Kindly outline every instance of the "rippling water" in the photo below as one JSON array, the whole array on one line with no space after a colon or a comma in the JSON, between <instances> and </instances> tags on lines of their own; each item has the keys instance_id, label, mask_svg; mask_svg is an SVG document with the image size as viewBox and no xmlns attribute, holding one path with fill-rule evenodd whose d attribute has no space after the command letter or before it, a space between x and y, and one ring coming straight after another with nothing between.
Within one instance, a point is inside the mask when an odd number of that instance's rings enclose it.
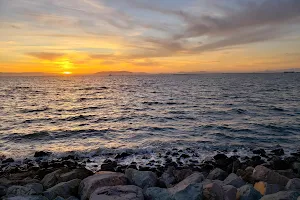
<instances>
[{"instance_id":1,"label":"rippling water","mask_svg":"<svg viewBox=\"0 0 300 200\"><path fill-rule=\"evenodd\" d=\"M45 150L59 153L73 151L85 153L92 152L116 151L126 149L130 149L137 152L142 151L157 151L170 148L197 148L201 152L210 152L215 150L232 149L245 149L258 146L268 148L278 144L287 149L295 149L299 147L300 139L300 74L209 74L205 75L171 75L96 77L0 77L0 149L2 153L12 157L21 158L32 154L38 150Z\"/></svg>"}]
</instances>

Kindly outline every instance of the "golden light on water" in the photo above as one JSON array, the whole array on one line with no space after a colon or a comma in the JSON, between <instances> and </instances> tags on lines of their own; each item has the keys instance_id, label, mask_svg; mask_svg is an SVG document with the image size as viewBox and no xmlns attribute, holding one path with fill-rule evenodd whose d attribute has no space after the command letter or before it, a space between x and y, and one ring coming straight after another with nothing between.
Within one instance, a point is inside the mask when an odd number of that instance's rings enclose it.
<instances>
[{"instance_id":1,"label":"golden light on water","mask_svg":"<svg viewBox=\"0 0 300 200\"><path fill-rule=\"evenodd\" d=\"M64 75L71 75L73 73L69 71L66 71L61 73Z\"/></svg>"}]
</instances>

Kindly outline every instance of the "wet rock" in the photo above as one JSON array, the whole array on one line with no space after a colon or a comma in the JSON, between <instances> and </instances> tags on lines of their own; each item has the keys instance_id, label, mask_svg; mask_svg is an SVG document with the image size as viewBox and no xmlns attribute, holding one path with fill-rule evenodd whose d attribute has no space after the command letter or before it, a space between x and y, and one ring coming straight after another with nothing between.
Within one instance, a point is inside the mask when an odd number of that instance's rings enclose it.
<instances>
[{"instance_id":1,"label":"wet rock","mask_svg":"<svg viewBox=\"0 0 300 200\"><path fill-rule=\"evenodd\" d=\"M124 174L120 173L112 172L98 172L98 173L92 176L90 176L82 180L79 187L78 192L79 195L81 200L85 200L89 199L90 195L98 188L106 186L126 185L128 183L128 179L126 178Z\"/></svg>"},{"instance_id":2,"label":"wet rock","mask_svg":"<svg viewBox=\"0 0 300 200\"><path fill-rule=\"evenodd\" d=\"M91 200L136 200L144 200L143 192L142 189L136 186L132 185L127 185L125 186L118 186L102 187L97 189L91 194L90 199Z\"/></svg>"},{"instance_id":3,"label":"wet rock","mask_svg":"<svg viewBox=\"0 0 300 200\"><path fill-rule=\"evenodd\" d=\"M14 159L12 158L9 158L2 160L2 164L9 163L15 162L14 161Z\"/></svg>"},{"instance_id":4,"label":"wet rock","mask_svg":"<svg viewBox=\"0 0 300 200\"><path fill-rule=\"evenodd\" d=\"M231 185L237 188L239 188L246 184L242 178L233 173L232 173L224 180L224 184L227 185Z\"/></svg>"},{"instance_id":5,"label":"wet rock","mask_svg":"<svg viewBox=\"0 0 300 200\"><path fill-rule=\"evenodd\" d=\"M106 160L101 166L101 170L104 171L115 171L116 166L117 168L117 163L116 161Z\"/></svg>"},{"instance_id":6,"label":"wet rock","mask_svg":"<svg viewBox=\"0 0 300 200\"><path fill-rule=\"evenodd\" d=\"M132 154L125 152L120 153L122 154L117 154L115 157L115 159L122 159L127 157L131 155Z\"/></svg>"},{"instance_id":7,"label":"wet rock","mask_svg":"<svg viewBox=\"0 0 300 200\"><path fill-rule=\"evenodd\" d=\"M297 196L298 198L300 195L300 193L295 191L283 191L273 194L267 195L261 198L261 200L297 200Z\"/></svg>"},{"instance_id":8,"label":"wet rock","mask_svg":"<svg viewBox=\"0 0 300 200\"><path fill-rule=\"evenodd\" d=\"M237 195L237 199L244 200L258 200L263 196L258 191L254 189L255 188L251 185L246 185L238 189Z\"/></svg>"},{"instance_id":9,"label":"wet rock","mask_svg":"<svg viewBox=\"0 0 300 200\"><path fill-rule=\"evenodd\" d=\"M168 167L168 168L162 175L158 180L160 186L163 187L168 187L166 188L172 187L173 184L176 183L176 179L173 173L175 169L174 167Z\"/></svg>"},{"instance_id":10,"label":"wet rock","mask_svg":"<svg viewBox=\"0 0 300 200\"><path fill-rule=\"evenodd\" d=\"M264 149L258 148L256 149L255 149L251 152L253 152L253 154L261 155L265 155L266 153Z\"/></svg>"},{"instance_id":11,"label":"wet rock","mask_svg":"<svg viewBox=\"0 0 300 200\"><path fill-rule=\"evenodd\" d=\"M74 196L70 196L72 197L67 198L67 200L80 200L76 197Z\"/></svg>"},{"instance_id":12,"label":"wet rock","mask_svg":"<svg viewBox=\"0 0 300 200\"><path fill-rule=\"evenodd\" d=\"M294 173L292 169L288 169L286 170L273 170L276 172L280 174L281 175L285 176L290 179L297 178L297 174Z\"/></svg>"},{"instance_id":13,"label":"wet rock","mask_svg":"<svg viewBox=\"0 0 300 200\"><path fill-rule=\"evenodd\" d=\"M271 161L271 163L272 169L277 170L283 170L290 169L290 164L284 160L283 160L278 157L273 157Z\"/></svg>"},{"instance_id":14,"label":"wet rock","mask_svg":"<svg viewBox=\"0 0 300 200\"><path fill-rule=\"evenodd\" d=\"M60 169L46 175L41 181L41 182L45 189L51 188L52 187L58 183L59 181L59 176L63 174L64 173L68 172L68 169L64 168L62 169Z\"/></svg>"},{"instance_id":15,"label":"wet rock","mask_svg":"<svg viewBox=\"0 0 300 200\"><path fill-rule=\"evenodd\" d=\"M289 190L300 190L300 180L299 178L295 178L290 180L289 181L286 186L286 189Z\"/></svg>"},{"instance_id":16,"label":"wet rock","mask_svg":"<svg viewBox=\"0 0 300 200\"><path fill-rule=\"evenodd\" d=\"M190 158L190 156L186 154L183 154L179 157L185 159L187 158Z\"/></svg>"},{"instance_id":17,"label":"wet rock","mask_svg":"<svg viewBox=\"0 0 300 200\"><path fill-rule=\"evenodd\" d=\"M62 168L46 175L45 176L42 180L41 182L43 185L45 189L47 189L54 186L55 185L62 182L67 182L74 179L83 179L93 174L92 173L92 172L88 170L83 168L79 169L74 169L70 171L68 169L64 168Z\"/></svg>"},{"instance_id":18,"label":"wet rock","mask_svg":"<svg viewBox=\"0 0 300 200\"><path fill-rule=\"evenodd\" d=\"M292 168L295 172L296 173L299 175L300 175L300 162L295 162L292 164Z\"/></svg>"},{"instance_id":19,"label":"wet rock","mask_svg":"<svg viewBox=\"0 0 300 200\"><path fill-rule=\"evenodd\" d=\"M65 200L65 199L59 196L54 199L55 200Z\"/></svg>"},{"instance_id":20,"label":"wet rock","mask_svg":"<svg viewBox=\"0 0 300 200\"><path fill-rule=\"evenodd\" d=\"M36 153L35 151L34 157L42 157L49 156L53 153L49 152L41 151L37 151Z\"/></svg>"},{"instance_id":21,"label":"wet rock","mask_svg":"<svg viewBox=\"0 0 300 200\"><path fill-rule=\"evenodd\" d=\"M7 187L3 186L0 185L0 198L6 195L7 189Z\"/></svg>"},{"instance_id":22,"label":"wet rock","mask_svg":"<svg viewBox=\"0 0 300 200\"><path fill-rule=\"evenodd\" d=\"M2 200L49 200L45 197L40 195L34 195L30 196L21 196L7 197Z\"/></svg>"},{"instance_id":23,"label":"wet rock","mask_svg":"<svg viewBox=\"0 0 300 200\"><path fill-rule=\"evenodd\" d=\"M177 184L173 187L168 189L171 193L176 193L176 191L178 191L182 190L191 184L200 183L204 180L204 178L203 174L202 174L198 172L194 172L194 173L186 178L182 181Z\"/></svg>"},{"instance_id":24,"label":"wet rock","mask_svg":"<svg viewBox=\"0 0 300 200\"><path fill-rule=\"evenodd\" d=\"M203 188L203 193L204 199L211 200L224 200L224 192L222 186L216 183L212 183L205 185Z\"/></svg>"},{"instance_id":25,"label":"wet rock","mask_svg":"<svg viewBox=\"0 0 300 200\"><path fill-rule=\"evenodd\" d=\"M13 196L23 196L38 195L42 193L43 191L43 186L41 184L37 183L32 183L34 184L28 184L24 186L17 186L17 185L9 187L7 190L7 194L6 195L10 197Z\"/></svg>"},{"instance_id":26,"label":"wet rock","mask_svg":"<svg viewBox=\"0 0 300 200\"><path fill-rule=\"evenodd\" d=\"M199 200L203 199L203 187L201 183L193 183L195 184L191 184L184 188L177 188L180 190L174 190L170 191L171 187L170 189L166 189L155 187L148 188L145 193L145 195L146 199L151 200L195 200Z\"/></svg>"},{"instance_id":27,"label":"wet rock","mask_svg":"<svg viewBox=\"0 0 300 200\"><path fill-rule=\"evenodd\" d=\"M223 185L223 188L225 200L236 200L237 190L238 189L233 186L229 185L225 185L224 187Z\"/></svg>"},{"instance_id":28,"label":"wet rock","mask_svg":"<svg viewBox=\"0 0 300 200\"><path fill-rule=\"evenodd\" d=\"M174 170L173 173L175 177L177 183L178 182L179 182L183 180L192 174L193 174L193 171L190 169L184 169L180 170Z\"/></svg>"},{"instance_id":29,"label":"wet rock","mask_svg":"<svg viewBox=\"0 0 300 200\"><path fill-rule=\"evenodd\" d=\"M218 154L213 157L215 160L226 160L228 157L224 154Z\"/></svg>"},{"instance_id":30,"label":"wet rock","mask_svg":"<svg viewBox=\"0 0 300 200\"><path fill-rule=\"evenodd\" d=\"M265 182L260 181L260 182L255 183L254 188L262 194L260 195L267 195L276 193L280 191L283 187L279 185L275 184L269 184Z\"/></svg>"},{"instance_id":31,"label":"wet rock","mask_svg":"<svg viewBox=\"0 0 300 200\"><path fill-rule=\"evenodd\" d=\"M219 168L217 168L213 170L208 174L207 179L216 180L222 180L222 181L227 177L227 173L223 170Z\"/></svg>"},{"instance_id":32,"label":"wet rock","mask_svg":"<svg viewBox=\"0 0 300 200\"><path fill-rule=\"evenodd\" d=\"M44 192L44 196L51 200L55 199L57 197L67 198L71 196L77 195L78 187L81 181L80 179L76 179L66 182L62 182L48 189Z\"/></svg>"},{"instance_id":33,"label":"wet rock","mask_svg":"<svg viewBox=\"0 0 300 200\"><path fill-rule=\"evenodd\" d=\"M131 184L135 185L139 187L144 188L152 187L156 186L157 182L157 177L155 173L150 171L140 171L133 169L127 169L125 172L125 174Z\"/></svg>"},{"instance_id":34,"label":"wet rock","mask_svg":"<svg viewBox=\"0 0 300 200\"><path fill-rule=\"evenodd\" d=\"M263 166L260 165L256 167L255 168L253 172L252 177L257 181L262 181L266 182L270 184L278 184L282 186L285 186L289 180L288 178L277 173L272 170L269 169Z\"/></svg>"},{"instance_id":35,"label":"wet rock","mask_svg":"<svg viewBox=\"0 0 300 200\"><path fill-rule=\"evenodd\" d=\"M282 148L278 148L276 149L275 149L271 151L274 155L279 156L285 155L284 154L284 150Z\"/></svg>"},{"instance_id":36,"label":"wet rock","mask_svg":"<svg viewBox=\"0 0 300 200\"><path fill-rule=\"evenodd\" d=\"M58 181L61 182L65 182L75 179L83 179L87 177L92 175L93 173L90 171L84 168L80 168L78 169L74 169L68 172L60 174L58 178Z\"/></svg>"}]
</instances>

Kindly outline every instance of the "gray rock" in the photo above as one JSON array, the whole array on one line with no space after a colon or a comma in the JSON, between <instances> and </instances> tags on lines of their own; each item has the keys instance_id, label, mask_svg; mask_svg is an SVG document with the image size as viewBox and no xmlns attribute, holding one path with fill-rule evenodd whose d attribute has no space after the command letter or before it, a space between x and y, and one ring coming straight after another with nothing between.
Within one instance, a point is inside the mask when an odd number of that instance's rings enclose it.
<instances>
[{"instance_id":1,"label":"gray rock","mask_svg":"<svg viewBox=\"0 0 300 200\"><path fill-rule=\"evenodd\" d=\"M2 200L48 200L46 197L42 196L36 196L32 195L34 196L21 196L7 197Z\"/></svg>"},{"instance_id":2,"label":"gray rock","mask_svg":"<svg viewBox=\"0 0 300 200\"><path fill-rule=\"evenodd\" d=\"M52 187L58 183L59 181L59 176L64 173L68 172L68 169L67 169L63 168L65 169L60 169L46 175L45 176L41 181L41 182L45 189L51 188Z\"/></svg>"},{"instance_id":3,"label":"gray rock","mask_svg":"<svg viewBox=\"0 0 300 200\"><path fill-rule=\"evenodd\" d=\"M86 169L74 169L70 171L67 169L60 169L48 174L42 179L41 183L44 185L45 189L47 189L61 182L67 182L74 179L83 179L93 174L92 173L92 172Z\"/></svg>"},{"instance_id":4,"label":"gray rock","mask_svg":"<svg viewBox=\"0 0 300 200\"><path fill-rule=\"evenodd\" d=\"M225 197L223 188L222 187L222 186L216 183L211 183L209 184L204 186L203 189L203 193L204 199L215 200L224 200Z\"/></svg>"},{"instance_id":5,"label":"gray rock","mask_svg":"<svg viewBox=\"0 0 300 200\"><path fill-rule=\"evenodd\" d=\"M111 172L107 172L103 171L104 172L100 172L92 176L90 176L82 180L79 187L78 192L79 195L81 200L85 200L89 199L90 195L98 188L106 186L126 185L128 183L128 179L126 178L124 174L120 173Z\"/></svg>"},{"instance_id":6,"label":"gray rock","mask_svg":"<svg viewBox=\"0 0 300 200\"><path fill-rule=\"evenodd\" d=\"M126 186L121 185L123 186L118 186L102 187L95 190L91 195L89 199L92 200L137 200L144 200L143 192L142 189L136 186L132 185L124 185Z\"/></svg>"},{"instance_id":7,"label":"gray rock","mask_svg":"<svg viewBox=\"0 0 300 200\"><path fill-rule=\"evenodd\" d=\"M299 176L300 174L300 162L294 162L292 165L292 169L296 171L298 174Z\"/></svg>"},{"instance_id":8,"label":"gray rock","mask_svg":"<svg viewBox=\"0 0 300 200\"><path fill-rule=\"evenodd\" d=\"M225 200L236 200L237 190L238 189L231 185L226 185L224 186L223 187L223 188Z\"/></svg>"},{"instance_id":9,"label":"gray rock","mask_svg":"<svg viewBox=\"0 0 300 200\"><path fill-rule=\"evenodd\" d=\"M300 190L300 180L299 178L295 178L290 180L289 181L286 186L286 189L289 190Z\"/></svg>"},{"instance_id":10,"label":"gray rock","mask_svg":"<svg viewBox=\"0 0 300 200\"><path fill-rule=\"evenodd\" d=\"M207 179L216 180L220 180L222 181L226 178L228 174L226 172L219 168L215 168L217 169L212 170L207 177Z\"/></svg>"},{"instance_id":11,"label":"gray rock","mask_svg":"<svg viewBox=\"0 0 300 200\"><path fill-rule=\"evenodd\" d=\"M80 200L76 197L72 196L68 198L66 199L68 200Z\"/></svg>"},{"instance_id":12,"label":"gray rock","mask_svg":"<svg viewBox=\"0 0 300 200\"><path fill-rule=\"evenodd\" d=\"M175 178L177 183L183 180L192 174L193 174L193 171L190 169L183 169L181 170L174 170L173 175L174 173Z\"/></svg>"},{"instance_id":13,"label":"gray rock","mask_svg":"<svg viewBox=\"0 0 300 200\"><path fill-rule=\"evenodd\" d=\"M81 179L81 180L87 177L92 175L93 173L90 171L86 169L82 168L83 169L74 169L69 172L64 173L59 176L59 182L65 182L75 179Z\"/></svg>"},{"instance_id":14,"label":"gray rock","mask_svg":"<svg viewBox=\"0 0 300 200\"><path fill-rule=\"evenodd\" d=\"M140 171L133 169L129 168L131 169L126 169L125 174L125 175L128 179L130 183L131 184L135 185L139 187L144 188L153 187L157 185L157 177L155 173L150 171Z\"/></svg>"},{"instance_id":15,"label":"gray rock","mask_svg":"<svg viewBox=\"0 0 300 200\"><path fill-rule=\"evenodd\" d=\"M199 183L201 183L204 179L204 178L203 174L199 173L200 172L196 172L194 173L177 184L173 187L168 189L170 193L173 193L174 194L185 189L187 187L192 184Z\"/></svg>"},{"instance_id":16,"label":"gray rock","mask_svg":"<svg viewBox=\"0 0 300 200\"><path fill-rule=\"evenodd\" d=\"M160 186L161 185L163 187L168 187L166 188L172 187L172 185L176 183L176 179L173 173L175 170L175 168L173 167L169 167L162 175L158 180Z\"/></svg>"},{"instance_id":17,"label":"gray rock","mask_svg":"<svg viewBox=\"0 0 300 200\"><path fill-rule=\"evenodd\" d=\"M47 189L44 193L44 196L51 200L55 199L57 197L68 198L77 194L79 183L80 185L81 180L79 179L75 179L67 182L62 182L56 185L51 188Z\"/></svg>"},{"instance_id":18,"label":"gray rock","mask_svg":"<svg viewBox=\"0 0 300 200\"><path fill-rule=\"evenodd\" d=\"M7 187L3 186L0 186L0 198L3 196L5 196L7 191Z\"/></svg>"},{"instance_id":19,"label":"gray rock","mask_svg":"<svg viewBox=\"0 0 300 200\"><path fill-rule=\"evenodd\" d=\"M262 195L266 195L275 193L279 192L279 191L284 189L283 187L277 184L271 184L261 181L256 183L255 182L254 188L262 194Z\"/></svg>"},{"instance_id":20,"label":"gray rock","mask_svg":"<svg viewBox=\"0 0 300 200\"><path fill-rule=\"evenodd\" d=\"M38 195L42 193L43 191L43 186L41 184L37 183L32 183L34 184L28 184L24 186L12 186L7 189L7 194L5 194L9 197L16 196L25 196Z\"/></svg>"},{"instance_id":21,"label":"gray rock","mask_svg":"<svg viewBox=\"0 0 300 200\"><path fill-rule=\"evenodd\" d=\"M297 200L297 199L300 195L300 193L295 191L282 191L274 194L266 195L265 196L260 199L262 200Z\"/></svg>"},{"instance_id":22,"label":"gray rock","mask_svg":"<svg viewBox=\"0 0 300 200\"><path fill-rule=\"evenodd\" d=\"M173 192L172 192L168 189L160 188L156 187L148 188L145 193L145 197L149 200L202 200L203 198L203 187L201 183L194 183L196 184L191 184L182 190L176 191L178 190L173 190Z\"/></svg>"},{"instance_id":23,"label":"gray rock","mask_svg":"<svg viewBox=\"0 0 300 200\"><path fill-rule=\"evenodd\" d=\"M237 196L238 198L236 199L243 200L259 200L262 196L257 190L256 191L252 185L246 185L242 186L242 187L238 189Z\"/></svg>"},{"instance_id":24,"label":"gray rock","mask_svg":"<svg viewBox=\"0 0 300 200\"><path fill-rule=\"evenodd\" d=\"M263 166L259 165L260 166L256 166L253 172L252 177L257 181L262 181L266 182L270 184L278 184L283 186L287 186L286 185L289 180L288 178L277 173Z\"/></svg>"},{"instance_id":25,"label":"gray rock","mask_svg":"<svg viewBox=\"0 0 300 200\"><path fill-rule=\"evenodd\" d=\"M59 196L54 199L55 200L65 200L65 199Z\"/></svg>"},{"instance_id":26,"label":"gray rock","mask_svg":"<svg viewBox=\"0 0 300 200\"><path fill-rule=\"evenodd\" d=\"M224 180L224 184L227 185L231 185L237 188L239 188L246 184L242 178L233 173L232 173Z\"/></svg>"}]
</instances>

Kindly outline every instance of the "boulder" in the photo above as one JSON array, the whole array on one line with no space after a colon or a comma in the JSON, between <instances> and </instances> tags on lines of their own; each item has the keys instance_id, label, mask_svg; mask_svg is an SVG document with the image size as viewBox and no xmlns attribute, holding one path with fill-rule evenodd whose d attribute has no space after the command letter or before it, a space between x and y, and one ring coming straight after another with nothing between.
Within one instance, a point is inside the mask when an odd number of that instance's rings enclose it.
<instances>
[{"instance_id":1,"label":"boulder","mask_svg":"<svg viewBox=\"0 0 300 200\"><path fill-rule=\"evenodd\" d=\"M246 184L242 178L233 173L232 173L224 180L224 184L227 185L231 185L237 188L239 188Z\"/></svg>"},{"instance_id":2,"label":"boulder","mask_svg":"<svg viewBox=\"0 0 300 200\"><path fill-rule=\"evenodd\" d=\"M53 153L49 152L41 151L37 151L36 153L35 151L34 157L42 157L49 156Z\"/></svg>"},{"instance_id":3,"label":"boulder","mask_svg":"<svg viewBox=\"0 0 300 200\"><path fill-rule=\"evenodd\" d=\"M242 200L259 200L262 196L257 190L256 191L252 185L245 185L243 186L242 187L238 189L237 195L237 199Z\"/></svg>"},{"instance_id":4,"label":"boulder","mask_svg":"<svg viewBox=\"0 0 300 200\"><path fill-rule=\"evenodd\" d=\"M228 174L223 170L219 168L217 168L213 170L208 174L207 179L215 180L219 180L223 181L227 176Z\"/></svg>"},{"instance_id":5,"label":"boulder","mask_svg":"<svg viewBox=\"0 0 300 200\"><path fill-rule=\"evenodd\" d=\"M122 186L117 186L103 187L96 189L91 195L89 199L92 200L138 200L144 200L143 192L142 189L136 186L132 185L120 185Z\"/></svg>"},{"instance_id":6,"label":"boulder","mask_svg":"<svg viewBox=\"0 0 300 200\"><path fill-rule=\"evenodd\" d=\"M3 196L5 196L7 191L7 187L3 186L0 185L0 198Z\"/></svg>"},{"instance_id":7,"label":"boulder","mask_svg":"<svg viewBox=\"0 0 300 200\"><path fill-rule=\"evenodd\" d=\"M222 186L216 183L211 183L209 184L204 186L203 189L203 193L204 199L213 200L224 200L225 197L223 188L222 187Z\"/></svg>"},{"instance_id":8,"label":"boulder","mask_svg":"<svg viewBox=\"0 0 300 200\"><path fill-rule=\"evenodd\" d=\"M59 182L65 182L75 179L81 179L81 180L87 177L92 175L93 173L90 171L84 168L79 168L81 169L74 169L68 172L61 174L58 179Z\"/></svg>"},{"instance_id":9,"label":"boulder","mask_svg":"<svg viewBox=\"0 0 300 200\"><path fill-rule=\"evenodd\" d=\"M46 197L37 195L34 195L30 196L21 196L7 197L2 200L48 200Z\"/></svg>"},{"instance_id":10,"label":"boulder","mask_svg":"<svg viewBox=\"0 0 300 200\"><path fill-rule=\"evenodd\" d=\"M192 174L193 174L193 171L190 169L183 169L179 170L174 170L173 173L175 177L177 183L183 180Z\"/></svg>"},{"instance_id":11,"label":"boulder","mask_svg":"<svg viewBox=\"0 0 300 200\"><path fill-rule=\"evenodd\" d=\"M41 184L37 183L32 183L34 184L28 184L24 186L12 186L7 189L7 191L6 195L10 197L15 196L23 196L38 195L42 193L43 191L43 186Z\"/></svg>"},{"instance_id":12,"label":"boulder","mask_svg":"<svg viewBox=\"0 0 300 200\"><path fill-rule=\"evenodd\" d=\"M193 173L193 174L189 176L185 179L177 184L173 187L168 189L170 192L174 194L175 193L178 191L184 190L187 187L192 184L199 183L200 183L204 180L204 176L200 173L198 172L197 172Z\"/></svg>"},{"instance_id":13,"label":"boulder","mask_svg":"<svg viewBox=\"0 0 300 200\"><path fill-rule=\"evenodd\" d=\"M51 188L52 187L58 183L59 181L59 176L63 174L64 173L68 172L68 169L64 168L62 169L60 169L46 175L45 176L41 181L41 182L45 189Z\"/></svg>"},{"instance_id":14,"label":"boulder","mask_svg":"<svg viewBox=\"0 0 300 200\"><path fill-rule=\"evenodd\" d=\"M76 197L72 196L66 199L67 200L80 200Z\"/></svg>"},{"instance_id":15,"label":"boulder","mask_svg":"<svg viewBox=\"0 0 300 200\"><path fill-rule=\"evenodd\" d=\"M260 199L262 200L297 200L297 199L300 195L300 193L295 191L282 191L274 194L266 195L265 196Z\"/></svg>"},{"instance_id":16,"label":"boulder","mask_svg":"<svg viewBox=\"0 0 300 200\"><path fill-rule=\"evenodd\" d=\"M203 187L201 183L195 183L188 185L188 186L181 190L176 190L170 191L170 189L167 189L155 187L148 188L145 193L145 195L146 199L151 200L202 200L203 198Z\"/></svg>"},{"instance_id":17,"label":"boulder","mask_svg":"<svg viewBox=\"0 0 300 200\"><path fill-rule=\"evenodd\" d=\"M155 173L150 171L140 171L133 169L126 169L125 174L125 175L128 179L130 183L130 184L135 185L139 187L144 188L152 187L156 186L157 182L157 177Z\"/></svg>"},{"instance_id":18,"label":"boulder","mask_svg":"<svg viewBox=\"0 0 300 200\"><path fill-rule=\"evenodd\" d=\"M77 195L78 187L81 181L80 179L76 179L66 182L62 182L48 189L44 192L44 196L51 200L55 199L57 197L68 198L71 196Z\"/></svg>"},{"instance_id":19,"label":"boulder","mask_svg":"<svg viewBox=\"0 0 300 200\"><path fill-rule=\"evenodd\" d=\"M295 178L290 180L289 181L286 186L286 189L289 190L300 190L300 180L299 178Z\"/></svg>"},{"instance_id":20,"label":"boulder","mask_svg":"<svg viewBox=\"0 0 300 200\"><path fill-rule=\"evenodd\" d=\"M111 172L98 172L98 173L92 176L90 176L82 180L79 187L78 192L81 200L85 200L89 199L90 195L98 188L106 186L126 185L128 182L128 180L125 175L121 173Z\"/></svg>"},{"instance_id":21,"label":"boulder","mask_svg":"<svg viewBox=\"0 0 300 200\"><path fill-rule=\"evenodd\" d=\"M168 167L168 168L162 175L158 180L160 186L170 188L168 187L172 187L172 186L176 181L176 179L173 173L175 169L174 167Z\"/></svg>"},{"instance_id":22,"label":"boulder","mask_svg":"<svg viewBox=\"0 0 300 200\"><path fill-rule=\"evenodd\" d=\"M44 186L45 190L46 189L50 188L57 184L61 182L67 182L74 179L83 179L93 174L92 172L88 170L83 168L81 169L74 169L70 171L68 169L64 168L62 169L60 169L46 175L45 176L42 180L41 182Z\"/></svg>"},{"instance_id":23,"label":"boulder","mask_svg":"<svg viewBox=\"0 0 300 200\"><path fill-rule=\"evenodd\" d=\"M260 195L267 195L276 193L280 191L283 187L279 185L275 184L269 184L265 182L261 181L256 183L255 182L254 188L262 194Z\"/></svg>"},{"instance_id":24,"label":"boulder","mask_svg":"<svg viewBox=\"0 0 300 200\"><path fill-rule=\"evenodd\" d=\"M252 177L257 181L262 181L266 182L270 184L277 184L282 186L286 186L286 185L289 180L288 178L277 173L272 170L269 169L263 166L259 165L260 166L256 166L253 172Z\"/></svg>"},{"instance_id":25,"label":"boulder","mask_svg":"<svg viewBox=\"0 0 300 200\"><path fill-rule=\"evenodd\" d=\"M238 189L231 185L226 185L224 186L223 187L223 188L225 200L236 200L237 190Z\"/></svg>"}]
</instances>

